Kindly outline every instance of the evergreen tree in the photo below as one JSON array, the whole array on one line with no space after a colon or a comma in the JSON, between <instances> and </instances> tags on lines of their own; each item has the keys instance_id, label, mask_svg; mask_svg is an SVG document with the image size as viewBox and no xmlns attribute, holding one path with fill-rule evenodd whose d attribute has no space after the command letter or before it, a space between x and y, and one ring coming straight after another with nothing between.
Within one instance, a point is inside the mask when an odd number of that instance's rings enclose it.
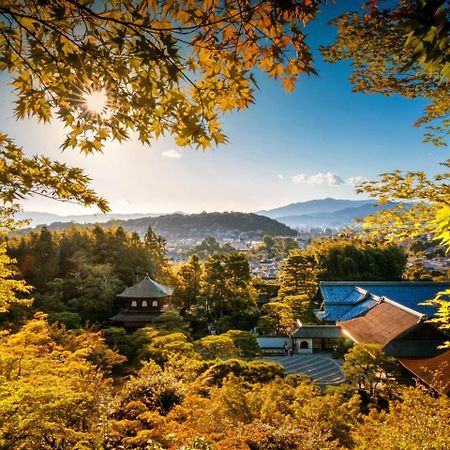
<instances>
[{"instance_id":1,"label":"evergreen tree","mask_svg":"<svg viewBox=\"0 0 450 450\"><path fill-rule=\"evenodd\" d=\"M295 320L291 306L283 302L271 302L266 304L262 308L262 315L258 322L258 328L261 334L266 335L287 335L293 332L295 328Z\"/></svg>"},{"instance_id":2,"label":"evergreen tree","mask_svg":"<svg viewBox=\"0 0 450 450\"><path fill-rule=\"evenodd\" d=\"M206 300L209 303L207 308L212 319L216 321L218 329L222 332L233 328L248 330L253 328L256 324L259 314L256 304L256 292L251 282L251 276L249 264L245 257L239 253L233 253L229 254L217 254L210 257L206 260L204 265L205 271L203 283Z\"/></svg>"},{"instance_id":3,"label":"evergreen tree","mask_svg":"<svg viewBox=\"0 0 450 450\"><path fill-rule=\"evenodd\" d=\"M303 252L297 250L293 250L283 264L280 275L280 284L279 297L283 298L289 295L309 295L313 294L317 286L315 272L310 261Z\"/></svg>"},{"instance_id":4,"label":"evergreen tree","mask_svg":"<svg viewBox=\"0 0 450 450\"><path fill-rule=\"evenodd\" d=\"M398 245L377 240L364 240L353 237L341 237L337 238L330 238L316 239L305 249L305 254L316 271L318 280L368 280L400 280L406 267L407 257L406 252Z\"/></svg>"},{"instance_id":5,"label":"evergreen tree","mask_svg":"<svg viewBox=\"0 0 450 450\"><path fill-rule=\"evenodd\" d=\"M57 275L59 267L59 253L58 248L55 244L51 232L45 227L43 227L35 244L33 250L34 262L35 268L32 283L37 289L45 289L46 284Z\"/></svg>"},{"instance_id":6,"label":"evergreen tree","mask_svg":"<svg viewBox=\"0 0 450 450\"><path fill-rule=\"evenodd\" d=\"M150 257L151 263L150 275L157 281L164 283L173 283L173 279L167 255L167 250L166 248L167 242L165 238L156 234L150 225L144 237L144 245Z\"/></svg>"}]
</instances>

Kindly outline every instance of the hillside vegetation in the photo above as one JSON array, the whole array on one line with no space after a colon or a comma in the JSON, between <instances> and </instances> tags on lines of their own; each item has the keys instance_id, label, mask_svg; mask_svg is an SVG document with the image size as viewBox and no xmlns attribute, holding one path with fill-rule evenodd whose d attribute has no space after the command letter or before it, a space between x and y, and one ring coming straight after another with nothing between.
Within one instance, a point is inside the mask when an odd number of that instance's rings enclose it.
<instances>
[{"instance_id":1,"label":"hillside vegetation","mask_svg":"<svg viewBox=\"0 0 450 450\"><path fill-rule=\"evenodd\" d=\"M158 234L170 241L174 240L189 239L201 240L211 236L217 238L235 238L244 237L248 239L261 239L264 235L279 236L296 236L297 232L291 228L273 219L252 213L230 212L220 212L208 213L204 212L199 214L184 215L179 213L154 217L149 217L127 220L116 220L108 222L104 226L122 226L125 230L138 233L141 237L145 234L149 226ZM57 222L47 227L51 230L57 230L69 228L74 224Z\"/></svg>"}]
</instances>

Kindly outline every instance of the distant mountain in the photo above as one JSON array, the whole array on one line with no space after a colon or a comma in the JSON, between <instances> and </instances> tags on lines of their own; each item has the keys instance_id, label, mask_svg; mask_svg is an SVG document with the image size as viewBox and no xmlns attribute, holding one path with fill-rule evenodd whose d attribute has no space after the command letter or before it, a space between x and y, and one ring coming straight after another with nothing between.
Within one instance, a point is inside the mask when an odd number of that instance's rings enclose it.
<instances>
[{"instance_id":1,"label":"distant mountain","mask_svg":"<svg viewBox=\"0 0 450 450\"><path fill-rule=\"evenodd\" d=\"M292 216L314 215L322 213L332 213L341 210L366 205L374 205L378 202L374 200L350 200L340 199L327 198L323 199L313 200L310 201L293 203L280 207L268 210L259 211L255 213L276 219L280 218L284 218Z\"/></svg>"},{"instance_id":2,"label":"distant mountain","mask_svg":"<svg viewBox=\"0 0 450 450\"><path fill-rule=\"evenodd\" d=\"M396 203L390 203L380 206L374 202L373 202L357 206L344 208L339 210L331 211L327 211L308 214L293 215L278 217L277 220L291 227L297 228L314 227L319 227L342 228L353 223L355 219L364 217L373 213L379 210L388 209L393 207Z\"/></svg>"},{"instance_id":3,"label":"distant mountain","mask_svg":"<svg viewBox=\"0 0 450 450\"><path fill-rule=\"evenodd\" d=\"M123 214L119 213L110 213L104 214L100 213L96 214L78 215L73 215L65 216L44 212L24 211L16 214L15 216L17 220L31 219L31 225L32 227L40 225L48 225L56 222L61 223L73 222L76 223L105 223L112 220L123 220L140 218L145 217L155 217L161 214L149 213Z\"/></svg>"},{"instance_id":4,"label":"distant mountain","mask_svg":"<svg viewBox=\"0 0 450 450\"><path fill-rule=\"evenodd\" d=\"M202 239L208 236L212 236L222 240L225 235L231 238L237 238L242 234L248 237L257 239L265 234L280 236L295 236L297 232L291 228L322 227L342 228L352 223L354 219L366 216L374 212L379 208L384 209L392 207L394 204L378 206L375 200L349 200L327 198L311 201L294 203L281 207L249 214L236 212L189 214L178 213L162 215L156 214L99 214L62 216L39 212L23 212L18 214L16 218L32 218L32 226L51 224L50 229L59 229L67 227L70 222L82 224L102 223L108 225L119 223L125 228L143 235L150 225L160 234L169 240L192 239Z\"/></svg>"}]
</instances>

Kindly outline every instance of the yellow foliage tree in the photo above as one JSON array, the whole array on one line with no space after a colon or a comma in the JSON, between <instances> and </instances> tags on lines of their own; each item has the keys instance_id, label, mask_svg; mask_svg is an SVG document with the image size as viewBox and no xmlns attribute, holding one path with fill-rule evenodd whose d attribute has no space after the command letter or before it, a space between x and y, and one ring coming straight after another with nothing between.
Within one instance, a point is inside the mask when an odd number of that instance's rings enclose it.
<instances>
[{"instance_id":1,"label":"yellow foliage tree","mask_svg":"<svg viewBox=\"0 0 450 450\"><path fill-rule=\"evenodd\" d=\"M101 437L102 418L104 414L105 401L108 397L108 383L99 369L88 360L89 349L84 341L71 349L60 344L60 333L46 322L44 314L38 314L35 319L29 322L16 334L3 336L0 343L0 447L5 449L56 448L98 448Z\"/></svg>"},{"instance_id":2,"label":"yellow foliage tree","mask_svg":"<svg viewBox=\"0 0 450 450\"><path fill-rule=\"evenodd\" d=\"M21 299L19 298L21 294L29 294L32 287L27 285L24 280L19 280L15 278L17 271L14 265L15 261L8 256L6 250L6 243L4 242L0 244L0 313L7 312L12 303L19 303L29 305L31 301L30 299Z\"/></svg>"}]
</instances>

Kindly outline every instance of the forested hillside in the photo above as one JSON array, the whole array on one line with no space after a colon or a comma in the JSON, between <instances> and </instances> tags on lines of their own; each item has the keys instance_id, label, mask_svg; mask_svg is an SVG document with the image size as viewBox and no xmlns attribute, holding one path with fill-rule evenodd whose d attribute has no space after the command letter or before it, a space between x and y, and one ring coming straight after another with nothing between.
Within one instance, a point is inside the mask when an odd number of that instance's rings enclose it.
<instances>
[{"instance_id":1,"label":"forested hillside","mask_svg":"<svg viewBox=\"0 0 450 450\"><path fill-rule=\"evenodd\" d=\"M126 229L143 234L147 229L149 225L159 234L169 240L184 239L188 238L197 239L203 239L209 236L218 237L228 234L238 238L240 234L245 234L249 237L261 238L264 234L286 236L296 236L296 231L277 221L269 218L250 213L231 212L217 213L205 213L188 215L176 214L168 215L151 218L136 219L124 221L122 224Z\"/></svg>"},{"instance_id":2,"label":"forested hillside","mask_svg":"<svg viewBox=\"0 0 450 450\"><path fill-rule=\"evenodd\" d=\"M295 236L298 232L273 219L251 213L230 212L218 213L205 213L187 215L181 214L174 214L119 221L107 222L105 226L120 225L125 229L143 236L150 225L159 235L163 236L170 241L174 240L189 239L201 240L210 236L218 238L225 237L239 238L241 234L250 239L260 239L263 235L282 236ZM48 229L61 229L68 228L72 224L62 223L53 223Z\"/></svg>"}]
</instances>

